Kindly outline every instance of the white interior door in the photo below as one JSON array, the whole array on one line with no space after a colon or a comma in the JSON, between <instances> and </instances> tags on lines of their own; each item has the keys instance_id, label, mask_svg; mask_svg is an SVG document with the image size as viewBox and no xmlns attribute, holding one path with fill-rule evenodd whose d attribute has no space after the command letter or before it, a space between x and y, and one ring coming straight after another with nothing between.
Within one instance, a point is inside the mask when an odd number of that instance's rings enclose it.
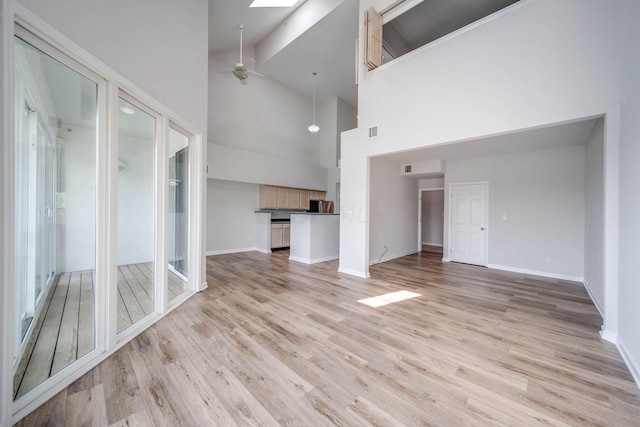
<instances>
[{"instance_id":1,"label":"white interior door","mask_svg":"<svg viewBox=\"0 0 640 427\"><path fill-rule=\"evenodd\" d=\"M475 184L452 184L450 188L451 209L450 234L450 260L454 261L478 265L486 265L486 241L487 237L486 224L486 206L487 186L485 182Z\"/></svg>"}]
</instances>

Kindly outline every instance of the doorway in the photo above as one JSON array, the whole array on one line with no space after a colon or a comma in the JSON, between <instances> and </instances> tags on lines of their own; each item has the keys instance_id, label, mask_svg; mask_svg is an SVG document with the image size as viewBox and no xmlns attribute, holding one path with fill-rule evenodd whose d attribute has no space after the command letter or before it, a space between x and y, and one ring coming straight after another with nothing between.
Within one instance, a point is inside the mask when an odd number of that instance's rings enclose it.
<instances>
[{"instance_id":1,"label":"doorway","mask_svg":"<svg viewBox=\"0 0 640 427\"><path fill-rule=\"evenodd\" d=\"M449 244L451 261L484 266L487 266L487 226L486 228L488 183L487 182L476 183L450 184L450 191L451 202Z\"/></svg>"},{"instance_id":2,"label":"doorway","mask_svg":"<svg viewBox=\"0 0 640 427\"><path fill-rule=\"evenodd\" d=\"M444 234L444 188L436 188L432 189L419 189L419 223L418 228L419 232L418 241L418 250L424 252L429 252L442 254L443 250Z\"/></svg>"}]
</instances>

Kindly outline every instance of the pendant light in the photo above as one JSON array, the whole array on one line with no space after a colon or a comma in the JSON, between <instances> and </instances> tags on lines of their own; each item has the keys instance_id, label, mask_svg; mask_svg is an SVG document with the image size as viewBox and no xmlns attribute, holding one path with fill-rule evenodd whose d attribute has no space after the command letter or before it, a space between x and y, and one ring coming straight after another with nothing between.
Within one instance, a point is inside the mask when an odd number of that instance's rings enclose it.
<instances>
[{"instance_id":1,"label":"pendant light","mask_svg":"<svg viewBox=\"0 0 640 427\"><path fill-rule=\"evenodd\" d=\"M316 77L317 73L313 71L313 79L314 77L313 86L313 124L308 127L308 130L312 133L316 133L321 129L315 123L316 91Z\"/></svg>"}]
</instances>

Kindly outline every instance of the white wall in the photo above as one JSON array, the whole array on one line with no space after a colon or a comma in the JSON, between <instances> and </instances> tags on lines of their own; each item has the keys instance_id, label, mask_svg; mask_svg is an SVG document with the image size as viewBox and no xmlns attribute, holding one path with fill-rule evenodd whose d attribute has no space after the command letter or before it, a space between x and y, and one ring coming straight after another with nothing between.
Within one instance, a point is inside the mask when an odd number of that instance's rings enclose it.
<instances>
[{"instance_id":1,"label":"white wall","mask_svg":"<svg viewBox=\"0 0 640 427\"><path fill-rule=\"evenodd\" d=\"M125 170L118 173L118 265L124 265L154 261L154 255L155 233L154 234L156 208L155 201L154 141L121 134L119 136L118 156L126 166ZM169 239L173 239L173 233L170 233Z\"/></svg>"},{"instance_id":2,"label":"white wall","mask_svg":"<svg viewBox=\"0 0 640 427\"><path fill-rule=\"evenodd\" d=\"M585 145L568 147L447 162L447 172L445 176L445 219L449 214L448 192L450 183L458 183L488 181L488 262L491 266L514 268L574 278L581 281L584 269L585 191ZM448 228L444 230L444 254L449 253ZM550 257L552 262L546 263L546 257ZM502 215L507 215L507 220L502 220Z\"/></svg>"},{"instance_id":3,"label":"white wall","mask_svg":"<svg viewBox=\"0 0 640 427\"><path fill-rule=\"evenodd\" d=\"M586 142L586 155L585 230L584 277L584 283L600 313L604 313L604 239L604 119L599 119Z\"/></svg>"},{"instance_id":4,"label":"white wall","mask_svg":"<svg viewBox=\"0 0 640 427\"><path fill-rule=\"evenodd\" d=\"M372 158L370 163L371 185L370 242L370 263L376 263L381 259L385 261L416 252L418 244L418 200L417 196L418 184L417 180L399 175L399 164L383 158ZM385 245L388 249L383 255Z\"/></svg>"},{"instance_id":5,"label":"white wall","mask_svg":"<svg viewBox=\"0 0 640 427\"><path fill-rule=\"evenodd\" d=\"M359 103L359 129L343 134L341 187L343 205L353 206L355 210L368 209L367 180L367 161L368 156L508 132L604 114L617 100L618 14L614 3L591 0L568 0L560 2L549 0L522 1L484 20L482 24L460 31L412 52L371 72L367 72L365 66L360 66ZM367 275L368 259L365 247L368 240L366 223L344 221L341 230L341 247L340 270ZM390 4L391 0L361 0L361 16L367 7L374 5L379 9ZM379 125L379 136L374 140L368 140L367 128L373 125Z\"/></svg>"},{"instance_id":6,"label":"white wall","mask_svg":"<svg viewBox=\"0 0 640 427\"><path fill-rule=\"evenodd\" d=\"M261 79L250 76L246 85L242 85L230 71L238 60L238 50L209 54L209 127L211 131L208 142L283 158L316 165L320 165L320 133L312 134L307 129L312 120L313 104L312 100L267 77ZM252 56L254 50L249 48L244 51L245 58ZM316 122L320 124L320 110L319 105L316 111Z\"/></svg>"},{"instance_id":7,"label":"white wall","mask_svg":"<svg viewBox=\"0 0 640 427\"><path fill-rule=\"evenodd\" d=\"M422 244L439 246L443 246L444 220L444 190L436 190L434 191L424 191L421 193L422 203L422 210L421 208L422 217L421 221L422 227L421 234Z\"/></svg>"},{"instance_id":8,"label":"white wall","mask_svg":"<svg viewBox=\"0 0 640 427\"><path fill-rule=\"evenodd\" d=\"M207 255L248 250L253 250L256 246L256 211L259 207L259 185L210 179L207 182L207 243Z\"/></svg>"},{"instance_id":9,"label":"white wall","mask_svg":"<svg viewBox=\"0 0 640 427\"><path fill-rule=\"evenodd\" d=\"M322 119L320 132L321 136L321 165L327 169L327 195L325 199L335 201L337 200L336 189L336 184L340 182L340 171L338 167L338 161L340 152L341 132L352 129L356 126L357 112L354 107L339 98L333 97L323 102L321 106Z\"/></svg>"},{"instance_id":10,"label":"white wall","mask_svg":"<svg viewBox=\"0 0 640 427\"><path fill-rule=\"evenodd\" d=\"M621 5L621 40L617 50L622 53L621 62L620 91L621 120L620 139L620 204L619 219L620 223L619 268L619 321L618 342L638 384L640 384L640 336L637 325L640 325L640 310L638 306L640 299L640 290L637 265L640 258L640 193L637 186L640 181L640 123L640 87L637 82L640 71L640 46L637 42L640 38L640 28L637 24L637 20L640 15L640 2L633 0L622 0Z\"/></svg>"},{"instance_id":11,"label":"white wall","mask_svg":"<svg viewBox=\"0 0 640 427\"><path fill-rule=\"evenodd\" d=\"M63 143L58 163L59 171L57 215L58 230L56 243L58 247L56 252L58 272L70 272L95 269L96 265L96 149L96 136L95 129L66 125L71 131L64 130L62 139L58 139L58 144Z\"/></svg>"}]
</instances>

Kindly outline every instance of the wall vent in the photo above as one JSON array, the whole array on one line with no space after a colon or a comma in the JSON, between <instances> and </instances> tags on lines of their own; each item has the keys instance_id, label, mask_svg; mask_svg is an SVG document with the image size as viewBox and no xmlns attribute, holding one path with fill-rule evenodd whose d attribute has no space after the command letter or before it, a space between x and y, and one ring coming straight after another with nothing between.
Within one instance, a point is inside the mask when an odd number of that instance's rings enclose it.
<instances>
[{"instance_id":1,"label":"wall vent","mask_svg":"<svg viewBox=\"0 0 640 427\"><path fill-rule=\"evenodd\" d=\"M412 165L408 164L410 165L405 165L404 168L404 172L407 173L411 173L412 171Z\"/></svg>"},{"instance_id":2,"label":"wall vent","mask_svg":"<svg viewBox=\"0 0 640 427\"><path fill-rule=\"evenodd\" d=\"M378 136L378 127L376 126L374 126L369 128L369 139L374 138Z\"/></svg>"}]
</instances>

